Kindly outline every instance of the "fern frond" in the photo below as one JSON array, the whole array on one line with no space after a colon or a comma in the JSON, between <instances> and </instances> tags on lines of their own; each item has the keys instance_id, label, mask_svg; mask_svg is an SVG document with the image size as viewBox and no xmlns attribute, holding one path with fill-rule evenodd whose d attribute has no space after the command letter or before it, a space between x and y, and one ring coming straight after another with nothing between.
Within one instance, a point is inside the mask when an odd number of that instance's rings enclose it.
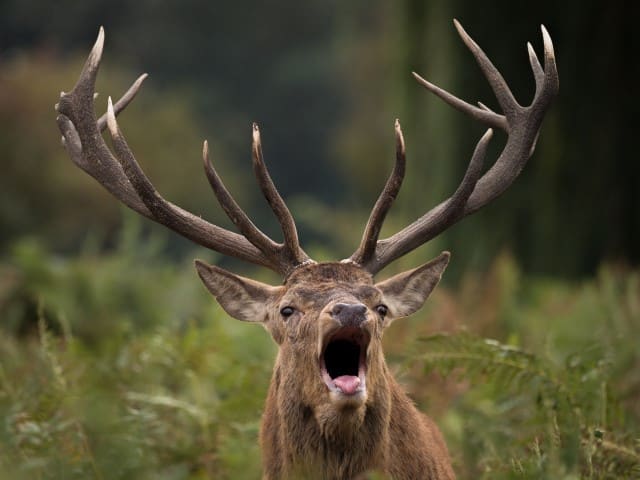
<instances>
[{"instance_id":1,"label":"fern frond","mask_svg":"<svg viewBox=\"0 0 640 480\"><path fill-rule=\"evenodd\" d=\"M423 352L419 354L417 358L424 362L424 367L429 370L435 369L446 376L458 369L463 368L465 378L480 381L490 380L494 384L504 387L517 387L525 384L529 385L552 386L558 389L562 387L551 366L536 356L515 347L502 344L495 340L481 338L468 333L459 333L455 334L436 334L419 340Z\"/></svg>"},{"instance_id":2,"label":"fern frond","mask_svg":"<svg viewBox=\"0 0 640 480\"><path fill-rule=\"evenodd\" d=\"M605 478L640 478L640 451L614 439L602 439L596 442L595 449L592 459L594 470Z\"/></svg>"}]
</instances>

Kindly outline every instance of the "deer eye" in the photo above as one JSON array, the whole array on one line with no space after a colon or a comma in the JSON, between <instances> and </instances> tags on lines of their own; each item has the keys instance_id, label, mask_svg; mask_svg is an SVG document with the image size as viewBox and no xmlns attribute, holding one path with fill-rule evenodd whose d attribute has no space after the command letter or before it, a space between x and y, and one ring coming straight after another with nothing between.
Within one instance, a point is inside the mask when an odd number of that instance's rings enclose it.
<instances>
[{"instance_id":1,"label":"deer eye","mask_svg":"<svg viewBox=\"0 0 640 480\"><path fill-rule=\"evenodd\" d=\"M280 314L285 318L287 318L291 316L294 312L295 311L293 307L287 306L285 307L284 307L280 310Z\"/></svg>"},{"instance_id":2,"label":"deer eye","mask_svg":"<svg viewBox=\"0 0 640 480\"><path fill-rule=\"evenodd\" d=\"M375 309L378 314L382 317L386 316L386 315L388 312L388 308L386 305L382 304L379 305L375 307Z\"/></svg>"}]
</instances>

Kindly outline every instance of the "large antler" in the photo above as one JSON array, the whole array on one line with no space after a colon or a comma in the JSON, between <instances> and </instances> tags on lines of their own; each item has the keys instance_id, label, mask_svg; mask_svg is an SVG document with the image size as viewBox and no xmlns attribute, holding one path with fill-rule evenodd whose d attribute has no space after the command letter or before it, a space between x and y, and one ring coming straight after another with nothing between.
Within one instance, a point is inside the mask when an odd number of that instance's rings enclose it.
<instances>
[{"instance_id":1,"label":"large antler","mask_svg":"<svg viewBox=\"0 0 640 480\"><path fill-rule=\"evenodd\" d=\"M223 184L208 158L208 147L205 141L203 152L206 173L219 203L243 235L235 233L208 222L167 201L158 193L144 173L135 158L116 122L116 115L126 107L138 92L147 74L140 76L121 99L114 105L108 99L108 112L97 120L94 109L95 83L104 45L104 31L101 27L97 40L72 91L68 93L62 93L56 108L58 113L57 122L63 137L63 142L73 162L93 177L114 196L130 208L152 220L162 224L200 245L237 258L268 267L286 276L298 265L311 261L307 255L300 247L293 217L275 188L263 160L258 125L253 125L253 157L254 169L261 189L282 227L285 243L276 243L259 230L236 203ZM115 157L108 148L101 135L106 126L109 130L113 141Z\"/></svg>"},{"instance_id":2,"label":"large antler","mask_svg":"<svg viewBox=\"0 0 640 480\"><path fill-rule=\"evenodd\" d=\"M552 41L544 26L541 26L544 46L544 69L541 65L531 45L527 44L536 87L532 104L524 107L517 102L502 76L481 49L465 31L458 21L454 20L455 27L463 41L472 53L490 85L504 114L500 115L479 102L477 107L462 100L413 73L419 83L453 107L490 127L478 142L462 182L452 196L397 233L386 239L377 240L386 213L398 192L404 171L404 144L399 126L396 121L397 154L395 167L369 218L360 246L347 261L355 262L372 273L376 273L393 261L432 239L462 218L475 212L504 192L519 174L534 150L541 124L545 113L559 89L559 83ZM493 133L492 128L503 129L508 135L506 145L493 166L481 178L482 166L487 147Z\"/></svg>"}]
</instances>

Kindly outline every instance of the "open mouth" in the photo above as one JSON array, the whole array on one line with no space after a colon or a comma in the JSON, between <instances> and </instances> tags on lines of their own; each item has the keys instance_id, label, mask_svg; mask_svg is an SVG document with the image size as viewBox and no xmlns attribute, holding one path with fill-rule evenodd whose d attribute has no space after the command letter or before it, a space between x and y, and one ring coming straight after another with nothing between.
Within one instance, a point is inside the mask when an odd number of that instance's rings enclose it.
<instances>
[{"instance_id":1,"label":"open mouth","mask_svg":"<svg viewBox=\"0 0 640 480\"><path fill-rule=\"evenodd\" d=\"M370 339L369 334L360 328L346 327L336 331L327 338L320 357L320 365L322 377L325 383L331 391L341 393L348 396L355 395L366 390L365 380L366 368L366 352Z\"/></svg>"}]
</instances>

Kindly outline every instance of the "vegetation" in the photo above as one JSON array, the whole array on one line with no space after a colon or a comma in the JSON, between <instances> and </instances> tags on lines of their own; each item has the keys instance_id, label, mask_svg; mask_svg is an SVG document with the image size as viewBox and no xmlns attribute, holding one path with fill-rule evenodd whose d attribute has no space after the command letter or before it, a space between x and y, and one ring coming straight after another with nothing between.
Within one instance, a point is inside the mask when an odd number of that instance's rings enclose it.
<instances>
[{"instance_id":1,"label":"vegetation","mask_svg":"<svg viewBox=\"0 0 640 480\"><path fill-rule=\"evenodd\" d=\"M4 319L0 355L0 478L158 479L259 478L260 465L257 432L275 349L263 329L228 318L199 284L190 263L170 263L161 255L163 242L154 237L142 239L137 221L129 221L114 252L100 255L88 245L78 259L61 259L34 242L18 242L1 268L0 315ZM636 478L640 473L639 425L640 353L634 340L640 333L640 274L622 269L603 268L596 279L578 284L522 277L515 263L506 254L497 260L483 281L468 275L458 290L440 288L423 312L392 326L385 347L393 367L422 409L434 415L447 437L460 478Z\"/></svg>"}]
</instances>

